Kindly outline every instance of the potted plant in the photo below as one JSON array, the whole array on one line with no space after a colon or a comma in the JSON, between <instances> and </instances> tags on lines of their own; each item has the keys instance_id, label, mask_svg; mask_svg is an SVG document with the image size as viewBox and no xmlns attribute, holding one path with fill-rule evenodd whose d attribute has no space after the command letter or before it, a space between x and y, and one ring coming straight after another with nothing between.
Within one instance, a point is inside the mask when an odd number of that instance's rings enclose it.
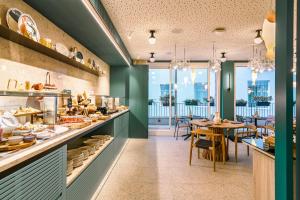
<instances>
[{"instance_id":1,"label":"potted plant","mask_svg":"<svg viewBox=\"0 0 300 200\"><path fill-rule=\"evenodd\" d=\"M210 106L214 106L215 104L214 99L211 95L209 101L208 98L203 98L203 99L205 102L210 104Z\"/></svg>"},{"instance_id":2,"label":"potted plant","mask_svg":"<svg viewBox=\"0 0 300 200\"><path fill-rule=\"evenodd\" d=\"M164 95L166 96L162 96L161 95L160 100L163 106L169 106L169 95ZM175 103L175 97L173 96L171 96L171 105L173 106L175 105L174 101Z\"/></svg>"},{"instance_id":3,"label":"potted plant","mask_svg":"<svg viewBox=\"0 0 300 200\"><path fill-rule=\"evenodd\" d=\"M199 101L196 99L187 99L184 101L185 105L189 106L187 105L194 106L198 105L198 103Z\"/></svg>"},{"instance_id":4,"label":"potted plant","mask_svg":"<svg viewBox=\"0 0 300 200\"><path fill-rule=\"evenodd\" d=\"M148 105L152 105L154 102L154 100L153 99L149 99L148 101Z\"/></svg>"},{"instance_id":5,"label":"potted plant","mask_svg":"<svg viewBox=\"0 0 300 200\"><path fill-rule=\"evenodd\" d=\"M256 100L256 106L270 106L270 101L272 101L272 96L256 96L254 97L253 98L255 102Z\"/></svg>"},{"instance_id":6,"label":"potted plant","mask_svg":"<svg viewBox=\"0 0 300 200\"><path fill-rule=\"evenodd\" d=\"M239 99L237 100L236 101L236 106L246 106L247 105L247 101L243 99Z\"/></svg>"}]
</instances>

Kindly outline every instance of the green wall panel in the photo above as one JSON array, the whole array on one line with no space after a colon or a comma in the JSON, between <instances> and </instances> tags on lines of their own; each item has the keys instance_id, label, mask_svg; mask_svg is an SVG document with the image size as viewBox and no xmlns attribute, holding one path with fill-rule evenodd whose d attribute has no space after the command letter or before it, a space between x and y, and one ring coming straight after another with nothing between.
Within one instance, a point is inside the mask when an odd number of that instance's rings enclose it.
<instances>
[{"instance_id":1,"label":"green wall panel","mask_svg":"<svg viewBox=\"0 0 300 200\"><path fill-rule=\"evenodd\" d=\"M220 91L221 93L220 98L221 96L220 103L220 113L222 118L225 119L233 120L234 118L234 70L234 62L232 61L228 61L223 63L222 62L221 79L221 87Z\"/></svg>"},{"instance_id":2,"label":"green wall panel","mask_svg":"<svg viewBox=\"0 0 300 200\"><path fill-rule=\"evenodd\" d=\"M129 132L129 137L134 138L148 138L148 75L149 69L148 65L137 65L130 68L129 94L130 121Z\"/></svg>"},{"instance_id":3,"label":"green wall panel","mask_svg":"<svg viewBox=\"0 0 300 200\"><path fill-rule=\"evenodd\" d=\"M292 71L293 61L293 18L294 4L293 0L276 0L276 46L275 57L276 55L275 64L275 97L276 95L275 104L275 127L276 133L275 144L275 200L293 200L293 170L292 147L292 128L293 118L292 114L293 108L293 75Z\"/></svg>"},{"instance_id":4,"label":"green wall panel","mask_svg":"<svg viewBox=\"0 0 300 200\"><path fill-rule=\"evenodd\" d=\"M120 103L124 105L129 105L129 67L127 66L111 66L110 69L110 96L115 97L120 97Z\"/></svg>"}]
</instances>

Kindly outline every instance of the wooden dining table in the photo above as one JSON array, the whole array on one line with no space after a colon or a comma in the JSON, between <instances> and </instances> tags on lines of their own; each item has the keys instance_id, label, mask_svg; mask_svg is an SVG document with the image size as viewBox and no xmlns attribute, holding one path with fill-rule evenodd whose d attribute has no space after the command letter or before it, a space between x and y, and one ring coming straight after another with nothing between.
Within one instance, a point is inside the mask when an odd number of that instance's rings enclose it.
<instances>
[{"instance_id":1,"label":"wooden dining table","mask_svg":"<svg viewBox=\"0 0 300 200\"><path fill-rule=\"evenodd\" d=\"M215 133L221 135L221 137L215 139L225 144L225 149L222 149L222 144L219 149L216 149L216 161L223 161L222 152L225 151L225 159L227 160L229 159L228 152L228 139L226 144L225 139L225 132L227 137L227 139L231 130L235 129L244 128L245 124L240 122L232 121L225 122L219 123L215 123L212 121L197 119L199 120L193 120L190 122L193 126L194 128L201 127L206 127L211 130ZM212 160L212 151L210 150L204 150L202 156L206 159Z\"/></svg>"}]
</instances>

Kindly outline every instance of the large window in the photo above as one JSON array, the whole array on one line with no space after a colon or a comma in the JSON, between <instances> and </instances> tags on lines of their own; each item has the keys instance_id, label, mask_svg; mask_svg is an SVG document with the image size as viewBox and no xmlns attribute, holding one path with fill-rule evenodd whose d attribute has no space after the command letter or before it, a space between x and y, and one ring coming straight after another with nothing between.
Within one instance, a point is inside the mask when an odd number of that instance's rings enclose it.
<instances>
[{"instance_id":1,"label":"large window","mask_svg":"<svg viewBox=\"0 0 300 200\"><path fill-rule=\"evenodd\" d=\"M166 68L150 68L149 73L149 125L166 125L171 126L175 116L180 117L186 117L191 115L195 118L204 118L208 117L216 111L216 78L215 73L210 71L207 66L207 64L201 64L197 65L195 64L187 69L175 69L177 70Z\"/></svg>"},{"instance_id":2,"label":"large window","mask_svg":"<svg viewBox=\"0 0 300 200\"><path fill-rule=\"evenodd\" d=\"M247 117L251 116L257 113L262 117L274 116L275 112L275 104L274 106L275 98L275 71L265 71L261 73L254 73L250 68L241 66L237 66L235 69L235 88L236 110L236 115Z\"/></svg>"}]
</instances>

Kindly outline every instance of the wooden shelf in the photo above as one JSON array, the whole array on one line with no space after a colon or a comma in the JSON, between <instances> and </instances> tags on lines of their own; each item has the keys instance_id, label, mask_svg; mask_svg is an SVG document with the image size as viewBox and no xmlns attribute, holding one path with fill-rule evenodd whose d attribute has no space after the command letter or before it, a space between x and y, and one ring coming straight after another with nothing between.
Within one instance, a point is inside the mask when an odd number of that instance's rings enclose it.
<instances>
[{"instance_id":1,"label":"wooden shelf","mask_svg":"<svg viewBox=\"0 0 300 200\"><path fill-rule=\"evenodd\" d=\"M70 92L66 92L50 91L45 90L39 91L25 91L7 90L0 90L0 96L11 96L28 97L70 97L71 95L71 93Z\"/></svg>"},{"instance_id":2,"label":"wooden shelf","mask_svg":"<svg viewBox=\"0 0 300 200\"><path fill-rule=\"evenodd\" d=\"M91 69L84 65L62 54L61 54L54 50L45 46L26 37L14 31L13 31L6 27L2 25L0 25L0 36L6 39L38 52L48 56L62 62L92 74L99 76L99 72L96 71Z\"/></svg>"}]
</instances>

